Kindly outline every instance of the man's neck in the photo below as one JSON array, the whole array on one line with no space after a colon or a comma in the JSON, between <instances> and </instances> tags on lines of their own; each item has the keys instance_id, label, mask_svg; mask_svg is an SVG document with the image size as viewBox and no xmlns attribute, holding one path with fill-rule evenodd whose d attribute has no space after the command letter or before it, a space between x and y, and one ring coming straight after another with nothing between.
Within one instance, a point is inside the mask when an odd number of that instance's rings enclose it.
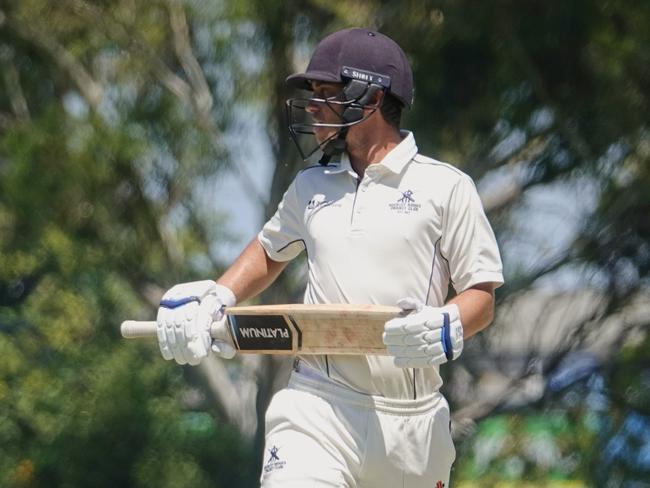
<instances>
[{"instance_id":1,"label":"man's neck","mask_svg":"<svg viewBox=\"0 0 650 488\"><path fill-rule=\"evenodd\" d=\"M368 137L356 138L353 144L349 144L347 149L352 167L360 178L362 178L368 166L381 162L389 152L391 152L402 140L400 132L392 128L381 133L374 132L368 133Z\"/></svg>"}]
</instances>

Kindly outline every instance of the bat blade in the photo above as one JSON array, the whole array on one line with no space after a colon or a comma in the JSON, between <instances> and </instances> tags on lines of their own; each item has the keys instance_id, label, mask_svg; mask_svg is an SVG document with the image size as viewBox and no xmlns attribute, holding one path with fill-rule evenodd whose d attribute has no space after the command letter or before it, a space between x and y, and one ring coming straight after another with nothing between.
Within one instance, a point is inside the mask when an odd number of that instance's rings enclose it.
<instances>
[{"instance_id":1,"label":"bat blade","mask_svg":"<svg viewBox=\"0 0 650 488\"><path fill-rule=\"evenodd\" d=\"M277 305L242 307L234 307L226 310L233 337L239 350L243 352L283 354L386 354L382 338L385 322L397 316L402 311L396 307L376 305L334 304L321 305L297 304L295 305ZM278 345L273 344L277 339Z\"/></svg>"},{"instance_id":2,"label":"bat blade","mask_svg":"<svg viewBox=\"0 0 650 488\"><path fill-rule=\"evenodd\" d=\"M222 339L227 337L231 338L239 352L247 354L278 354L282 355L309 354L387 354L382 339L385 322L399 315L402 311L397 307L377 305L335 304L288 304L232 307L226 309L226 320L213 323L211 331L212 337ZM156 335L156 323L125 321L121 328L123 337L130 338Z\"/></svg>"}]
</instances>

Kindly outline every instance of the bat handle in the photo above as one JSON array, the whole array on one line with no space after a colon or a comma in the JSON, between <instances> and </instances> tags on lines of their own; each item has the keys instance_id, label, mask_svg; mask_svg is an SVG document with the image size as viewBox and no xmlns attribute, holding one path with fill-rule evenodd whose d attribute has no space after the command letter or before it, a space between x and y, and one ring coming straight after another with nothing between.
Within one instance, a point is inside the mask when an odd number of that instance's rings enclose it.
<instances>
[{"instance_id":1,"label":"bat handle","mask_svg":"<svg viewBox=\"0 0 650 488\"><path fill-rule=\"evenodd\" d=\"M132 339L152 337L157 337L157 321L143 321L127 320L122 323L120 329L122 337L128 339ZM213 339L228 341L232 341L230 333L228 330L225 316L223 319L212 323L210 330L210 334Z\"/></svg>"}]
</instances>

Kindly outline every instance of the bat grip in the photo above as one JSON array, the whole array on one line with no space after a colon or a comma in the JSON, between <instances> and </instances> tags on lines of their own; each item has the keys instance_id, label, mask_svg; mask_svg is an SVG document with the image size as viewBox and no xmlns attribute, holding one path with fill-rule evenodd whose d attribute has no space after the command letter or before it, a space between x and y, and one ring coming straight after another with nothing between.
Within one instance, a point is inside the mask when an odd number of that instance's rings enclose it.
<instances>
[{"instance_id":1,"label":"bat grip","mask_svg":"<svg viewBox=\"0 0 650 488\"><path fill-rule=\"evenodd\" d=\"M127 320L122 323L120 329L122 337L128 339L132 339L153 337L157 337L157 321L143 321ZM220 321L213 322L210 329L210 334L213 339L228 341L232 341L231 335L227 328L226 322L227 322L225 317Z\"/></svg>"}]
</instances>

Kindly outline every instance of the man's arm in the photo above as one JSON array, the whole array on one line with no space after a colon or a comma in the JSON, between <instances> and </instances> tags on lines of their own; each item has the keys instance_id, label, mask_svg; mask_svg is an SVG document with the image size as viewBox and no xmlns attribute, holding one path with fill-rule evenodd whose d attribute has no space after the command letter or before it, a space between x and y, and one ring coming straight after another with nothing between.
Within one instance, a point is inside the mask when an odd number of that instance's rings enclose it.
<instances>
[{"instance_id":1,"label":"man's arm","mask_svg":"<svg viewBox=\"0 0 650 488\"><path fill-rule=\"evenodd\" d=\"M217 281L217 283L231 289L239 303L260 293L272 284L289 262L280 262L271 260L267 255L263 247L256 236L249 244L235 261Z\"/></svg>"},{"instance_id":2,"label":"man's arm","mask_svg":"<svg viewBox=\"0 0 650 488\"><path fill-rule=\"evenodd\" d=\"M488 326L492 321L494 317L494 285L491 283L480 283L462 292L447 303L458 305L460 318L463 325L464 337L466 339L476 334Z\"/></svg>"}]
</instances>

